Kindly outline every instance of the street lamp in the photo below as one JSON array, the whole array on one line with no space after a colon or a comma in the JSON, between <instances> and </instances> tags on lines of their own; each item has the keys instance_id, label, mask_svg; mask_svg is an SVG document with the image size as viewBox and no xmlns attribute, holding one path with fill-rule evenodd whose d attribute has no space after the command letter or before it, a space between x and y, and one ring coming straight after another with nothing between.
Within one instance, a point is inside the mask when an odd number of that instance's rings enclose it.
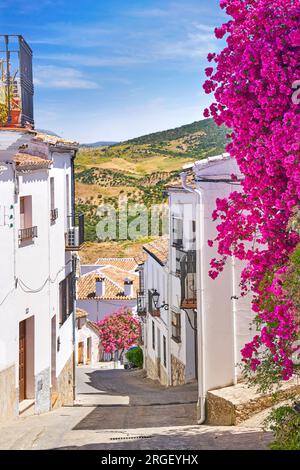
<instances>
[{"instance_id":1,"label":"street lamp","mask_svg":"<svg viewBox=\"0 0 300 470\"><path fill-rule=\"evenodd\" d=\"M169 309L169 305L164 302L163 303L161 306L158 306L160 295L156 289L155 288L152 294L152 298L155 309L161 310L162 309L166 310L167 312Z\"/></svg>"}]
</instances>

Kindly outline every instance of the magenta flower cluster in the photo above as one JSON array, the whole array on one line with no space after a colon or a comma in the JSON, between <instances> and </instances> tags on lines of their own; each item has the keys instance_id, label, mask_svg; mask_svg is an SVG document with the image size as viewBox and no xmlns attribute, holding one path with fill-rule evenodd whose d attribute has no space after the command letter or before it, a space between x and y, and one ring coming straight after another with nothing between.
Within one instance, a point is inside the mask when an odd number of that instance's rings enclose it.
<instances>
[{"instance_id":1,"label":"magenta flower cluster","mask_svg":"<svg viewBox=\"0 0 300 470\"><path fill-rule=\"evenodd\" d=\"M125 309L120 309L119 311L107 316L101 321L97 323L99 329L101 346L106 353L113 353L116 351L122 351L127 349L138 341L141 334L141 330L139 320L133 316L131 312Z\"/></svg>"},{"instance_id":2,"label":"magenta flower cluster","mask_svg":"<svg viewBox=\"0 0 300 470\"><path fill-rule=\"evenodd\" d=\"M227 258L232 255L247 262L241 280L243 294L250 289L254 293L253 306L260 332L242 351L244 360L255 371L260 364L259 351L267 348L272 355L274 362L281 367L283 379L289 379L293 373L293 365L291 359L292 344L298 334L294 308L291 301L287 299L282 287L282 275L291 253L299 241L299 236L296 232L289 230L288 223L295 208L299 208L300 196L300 108L292 102L292 83L300 77L300 0L221 0L221 6L231 18L228 22L215 30L216 38L226 38L227 45L220 54L208 54L208 61L213 65L206 69L207 80L204 85L205 93L214 93L215 101L204 113L205 117L212 116L218 125L224 124L233 131L227 150L236 160L243 175L242 192L233 192L228 199L217 200L217 206L212 218L219 221L216 241L220 258L212 260L210 274L213 279L222 271ZM266 289L266 278L270 280Z\"/></svg>"}]
</instances>

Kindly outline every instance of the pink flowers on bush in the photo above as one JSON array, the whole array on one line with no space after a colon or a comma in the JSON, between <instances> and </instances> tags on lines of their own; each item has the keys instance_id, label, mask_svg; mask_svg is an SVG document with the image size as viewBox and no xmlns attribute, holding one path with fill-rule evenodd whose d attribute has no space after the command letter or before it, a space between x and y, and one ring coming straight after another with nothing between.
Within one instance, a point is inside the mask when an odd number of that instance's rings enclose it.
<instances>
[{"instance_id":1,"label":"pink flowers on bush","mask_svg":"<svg viewBox=\"0 0 300 470\"><path fill-rule=\"evenodd\" d=\"M300 2L296 0L221 0L221 5L232 18L229 22L215 29L217 39L226 36L227 46L219 55L209 54L208 61L215 64L214 72L207 68L209 78L203 87L207 93L214 93L215 101L204 113L205 117L212 116L218 125L224 124L232 129L231 142L226 149L235 158L245 178L242 184L243 191L232 193L228 200L218 200L213 219L219 219L217 242L220 260L212 260L210 274L213 279L221 272L228 256L233 255L248 263L242 274L242 289L244 293L250 288L254 294L253 308L260 333L243 351L244 362L254 371L261 365L259 358L262 347L267 348L281 370L283 379L289 379L294 371L291 359L292 345L298 334L293 305L286 297L280 285L280 270L286 266L289 256L299 241L299 234L288 229L288 223L294 209L300 205L300 107L292 102L292 83L300 77Z\"/></svg>"},{"instance_id":2,"label":"pink flowers on bush","mask_svg":"<svg viewBox=\"0 0 300 470\"><path fill-rule=\"evenodd\" d=\"M100 340L105 352L109 353L113 353L116 351L123 351L129 348L137 342L141 333L139 320L133 316L131 312L125 309L121 309L113 314L106 317L101 321L97 323L100 333Z\"/></svg>"}]
</instances>

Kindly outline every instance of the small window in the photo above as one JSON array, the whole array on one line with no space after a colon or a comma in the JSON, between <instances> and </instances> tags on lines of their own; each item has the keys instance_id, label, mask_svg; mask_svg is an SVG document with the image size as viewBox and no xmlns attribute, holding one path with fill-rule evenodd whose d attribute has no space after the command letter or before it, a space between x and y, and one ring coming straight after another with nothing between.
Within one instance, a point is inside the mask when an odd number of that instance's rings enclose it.
<instances>
[{"instance_id":1,"label":"small window","mask_svg":"<svg viewBox=\"0 0 300 470\"><path fill-rule=\"evenodd\" d=\"M155 342L156 344L155 337L155 324L153 320L152 323L152 347L154 351L155 349Z\"/></svg>"},{"instance_id":2,"label":"small window","mask_svg":"<svg viewBox=\"0 0 300 470\"><path fill-rule=\"evenodd\" d=\"M60 326L64 324L68 317L70 315L73 313L74 303L74 298L73 279L73 275L71 272L64 280L60 282L59 286L60 308Z\"/></svg>"},{"instance_id":3,"label":"small window","mask_svg":"<svg viewBox=\"0 0 300 470\"><path fill-rule=\"evenodd\" d=\"M32 196L26 196L20 198L20 229L27 229L32 227Z\"/></svg>"},{"instance_id":4,"label":"small window","mask_svg":"<svg viewBox=\"0 0 300 470\"><path fill-rule=\"evenodd\" d=\"M37 230L37 226L33 227L32 218L32 196L25 196L20 198L20 220L19 239L19 243L21 247L23 244L32 243L34 238L37 238L38 235Z\"/></svg>"},{"instance_id":5,"label":"small window","mask_svg":"<svg viewBox=\"0 0 300 470\"><path fill-rule=\"evenodd\" d=\"M167 366L167 357L166 342L166 338L167 337L163 336L163 362L165 369Z\"/></svg>"},{"instance_id":6,"label":"small window","mask_svg":"<svg viewBox=\"0 0 300 470\"><path fill-rule=\"evenodd\" d=\"M172 339L178 343L182 342L181 341L181 314L179 313L172 312Z\"/></svg>"},{"instance_id":7,"label":"small window","mask_svg":"<svg viewBox=\"0 0 300 470\"><path fill-rule=\"evenodd\" d=\"M172 220L172 245L179 248L183 246L183 218L173 217Z\"/></svg>"}]
</instances>

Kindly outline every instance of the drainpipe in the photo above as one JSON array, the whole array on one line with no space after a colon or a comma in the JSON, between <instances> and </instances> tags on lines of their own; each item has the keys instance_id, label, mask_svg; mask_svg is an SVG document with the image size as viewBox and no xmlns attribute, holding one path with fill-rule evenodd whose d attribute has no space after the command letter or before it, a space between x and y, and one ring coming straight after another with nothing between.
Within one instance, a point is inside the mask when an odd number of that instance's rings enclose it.
<instances>
[{"instance_id":1,"label":"drainpipe","mask_svg":"<svg viewBox=\"0 0 300 470\"><path fill-rule=\"evenodd\" d=\"M181 174L182 186L184 190L197 195L197 204L199 204L200 212L200 217L196 217L196 242L197 264L200 267L197 278L197 291L199 294L197 297L198 323L198 334L199 336L198 347L200 359L198 362L199 366L198 383L199 385L198 402L199 417L197 421L199 425L203 424L206 419L206 415L205 402L206 398L205 375L205 359L204 336L204 297L203 274L204 270L203 263L203 257L201 251L204 237L203 232L204 215L203 210L203 195L200 188L195 189L187 184L186 180L188 175L184 172Z\"/></svg>"},{"instance_id":2,"label":"drainpipe","mask_svg":"<svg viewBox=\"0 0 300 470\"><path fill-rule=\"evenodd\" d=\"M232 284L233 288L232 297L233 307L232 305L233 317L233 332L234 342L233 340L234 354L233 373L234 381L234 385L237 385L238 381L238 374L237 365L238 361L237 340L237 308L236 285L236 262L234 257L232 257L231 259L232 265L231 263L232 275Z\"/></svg>"}]
</instances>

